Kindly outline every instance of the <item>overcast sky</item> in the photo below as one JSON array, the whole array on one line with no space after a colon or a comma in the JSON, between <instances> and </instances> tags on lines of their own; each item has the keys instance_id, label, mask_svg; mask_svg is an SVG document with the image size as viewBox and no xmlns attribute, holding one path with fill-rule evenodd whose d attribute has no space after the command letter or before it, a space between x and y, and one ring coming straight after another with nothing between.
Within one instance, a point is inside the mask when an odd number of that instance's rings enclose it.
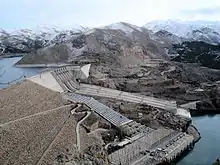
<instances>
[{"instance_id":1,"label":"overcast sky","mask_svg":"<svg viewBox=\"0 0 220 165\"><path fill-rule=\"evenodd\" d=\"M220 20L220 0L0 0L0 28L6 29L23 28L35 28L38 26L49 26L54 25L63 27L78 24L90 27L107 25L116 22L123 21L138 25L142 25L152 20L180 19L181 20Z\"/></svg>"}]
</instances>

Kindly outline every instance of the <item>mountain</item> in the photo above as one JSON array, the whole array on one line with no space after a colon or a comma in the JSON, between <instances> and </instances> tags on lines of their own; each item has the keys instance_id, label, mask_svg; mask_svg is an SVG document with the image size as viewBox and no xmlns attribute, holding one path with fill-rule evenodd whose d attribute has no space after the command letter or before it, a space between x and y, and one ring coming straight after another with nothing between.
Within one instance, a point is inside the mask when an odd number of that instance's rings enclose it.
<instances>
[{"instance_id":1,"label":"mountain","mask_svg":"<svg viewBox=\"0 0 220 165\"><path fill-rule=\"evenodd\" d=\"M14 53L28 53L35 50L51 45L51 44L60 43L71 40L73 37L79 34L83 31L87 29L86 28L80 27L75 28L66 30L62 30L58 28L54 27L52 28L40 28L40 30L23 29L15 31L10 32L0 29L0 56L1 54Z\"/></svg>"},{"instance_id":2,"label":"mountain","mask_svg":"<svg viewBox=\"0 0 220 165\"><path fill-rule=\"evenodd\" d=\"M104 63L113 58L120 60L126 61L127 64L132 63L140 63L145 58L166 58L166 53L163 47L163 45L156 41L151 39L149 36L148 30L144 29L140 30L139 28L137 29L127 24L123 24L122 29L112 28L112 26L91 29L75 35L67 41L58 44L54 44L35 51L25 56L18 64L37 63L72 62L80 56L84 57L86 56L90 57L91 56L106 56ZM61 59L61 56L66 57ZM112 57L109 56L112 55ZM109 57L109 59L106 58Z\"/></svg>"},{"instance_id":3,"label":"mountain","mask_svg":"<svg viewBox=\"0 0 220 165\"><path fill-rule=\"evenodd\" d=\"M198 41L189 41L185 38L176 35L164 30L161 30L155 33L152 31L143 27L139 27L127 23L119 22L108 26L90 29L85 29L81 31L61 31L56 29L48 32L44 35L52 36L49 41L45 42L47 44L41 46L42 48L37 49L34 47L15 65L22 67L29 67L46 66L43 64L64 64L82 65L91 63L90 75L87 80L81 80L85 83L116 89L123 91L141 93L149 96L155 96L159 98L168 98L172 100L176 100L181 104L200 99L200 96L190 94L186 92L193 89L203 82L218 81L220 77L220 71L209 68L216 68L220 65L218 53L219 49L217 46L205 43L198 44ZM32 31L27 33L30 37L34 42ZM43 42L46 37L37 35ZM194 63L198 62L202 65L194 64L184 64L187 63ZM175 56L169 57L169 53L175 54ZM209 56L212 56L212 59L208 61ZM201 67L201 65L206 66L208 67ZM13 36L11 33L7 35ZM216 64L211 66L211 63ZM202 95L201 100L205 95ZM170 61L171 57L173 61ZM49 34L54 34L53 36Z\"/></svg>"},{"instance_id":4,"label":"mountain","mask_svg":"<svg viewBox=\"0 0 220 165\"><path fill-rule=\"evenodd\" d=\"M176 35L165 30L160 30L154 33L151 33L151 38L152 38L157 41L165 43L174 44L182 43L183 41L187 40L186 38L182 37L180 37Z\"/></svg>"},{"instance_id":5,"label":"mountain","mask_svg":"<svg viewBox=\"0 0 220 165\"><path fill-rule=\"evenodd\" d=\"M194 41L190 42L188 41L180 44L175 44L173 47L173 48L179 55L173 58L172 60L174 61L188 63L198 63L202 65L203 66L215 69L220 69L220 45L213 45L203 42Z\"/></svg>"},{"instance_id":6,"label":"mountain","mask_svg":"<svg viewBox=\"0 0 220 165\"><path fill-rule=\"evenodd\" d=\"M169 20L165 21L154 21L147 23L144 27L149 29L155 32L162 30L168 31L169 32L180 37L183 37L189 39L187 40L202 41L212 44L220 44L220 36L218 32L220 31L220 22L216 21L186 21L172 20Z\"/></svg>"},{"instance_id":7,"label":"mountain","mask_svg":"<svg viewBox=\"0 0 220 165\"><path fill-rule=\"evenodd\" d=\"M123 22L116 22L118 23L114 23L107 26L103 27L103 29L110 29L121 30L127 34L128 35L135 31L141 32L142 31L141 27L138 27L138 26Z\"/></svg>"},{"instance_id":8,"label":"mountain","mask_svg":"<svg viewBox=\"0 0 220 165\"><path fill-rule=\"evenodd\" d=\"M94 57L98 57L103 62L121 61L117 64L139 64L148 59L163 59L167 60L171 59L179 62L192 63L199 63L203 66L218 69L217 65L219 65L219 50L214 46L220 44L220 34L216 31L220 27L218 22L194 22L174 21L170 20L168 21L154 21L142 27L123 22L119 22L98 28L86 28L79 26L75 28L64 29L60 29L56 27L50 28L40 28L36 30L24 29L12 32L8 32L3 30L0 31L0 54L14 53L27 53L18 64L34 64L57 63L75 63L80 58L88 62L90 58L96 60ZM211 59L208 64L205 62L208 57Z\"/></svg>"},{"instance_id":9,"label":"mountain","mask_svg":"<svg viewBox=\"0 0 220 165\"><path fill-rule=\"evenodd\" d=\"M192 30L194 31L188 33L187 36L190 38L192 38L197 41L202 41L213 44L219 44L220 42L220 33L217 32L210 28L206 27L201 27L203 28L199 28L195 30Z\"/></svg>"}]
</instances>

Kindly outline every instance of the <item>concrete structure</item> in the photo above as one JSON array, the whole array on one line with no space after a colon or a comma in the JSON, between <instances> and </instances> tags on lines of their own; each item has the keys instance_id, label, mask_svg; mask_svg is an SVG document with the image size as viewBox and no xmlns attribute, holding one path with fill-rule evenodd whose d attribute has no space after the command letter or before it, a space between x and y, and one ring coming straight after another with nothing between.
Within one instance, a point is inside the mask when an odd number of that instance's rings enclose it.
<instances>
[{"instance_id":1,"label":"concrete structure","mask_svg":"<svg viewBox=\"0 0 220 165\"><path fill-rule=\"evenodd\" d=\"M77 91L74 92L81 94L94 96L98 96L102 97L111 98L119 100L137 103L142 103L158 108L169 111L179 116L191 119L191 116L189 111L185 108L177 108L177 106L176 101L169 101L156 98L147 96L145 96L133 93L125 92L113 89L107 88L102 87L88 84L84 84L82 83L81 82L80 87Z\"/></svg>"},{"instance_id":2,"label":"concrete structure","mask_svg":"<svg viewBox=\"0 0 220 165\"><path fill-rule=\"evenodd\" d=\"M155 130L131 120L110 108L91 97L83 96L84 95L99 96L137 103L142 103L166 110L181 116L190 117L188 111L183 108L177 108L176 102L163 100L152 97L143 96L135 94L92 85L84 84L79 84L79 79L87 77L90 66L83 67L83 72L80 67L75 67L67 66L65 67L59 68L52 71L46 71L37 76L30 78L30 80L41 85L62 93L64 92L64 98L73 102L86 104L85 105L90 109L119 129L127 137L123 140L115 144L113 152L109 154L110 162L117 165L131 165L152 164L156 164L165 161L169 162L170 161L180 154L193 143L194 138L190 135L169 129L161 128Z\"/></svg>"},{"instance_id":3,"label":"concrete structure","mask_svg":"<svg viewBox=\"0 0 220 165\"><path fill-rule=\"evenodd\" d=\"M109 155L110 161L112 164L119 165L135 165L156 164L164 162L162 161L168 162L172 161L174 159L192 144L193 144L193 137L184 133L179 132L162 128L151 132L151 133L146 134L135 141L128 143L122 148L114 152Z\"/></svg>"},{"instance_id":4,"label":"concrete structure","mask_svg":"<svg viewBox=\"0 0 220 165\"><path fill-rule=\"evenodd\" d=\"M144 103L152 106L155 107L173 112L174 113L176 113L177 109L177 106L175 101L169 101L156 98L152 97L145 96L121 91L108 88L106 88L98 86L86 84L82 84L81 82L79 90L76 91L76 93L94 96L98 96L103 97L112 98L125 101L137 103Z\"/></svg>"},{"instance_id":5,"label":"concrete structure","mask_svg":"<svg viewBox=\"0 0 220 165\"><path fill-rule=\"evenodd\" d=\"M92 85L80 83L80 79L83 79L88 77L89 76L90 64L89 64L82 67L78 66L67 66L59 68L52 70L46 71L37 76L29 78L32 80L32 81L55 91L62 92L74 92L85 95L97 96L111 98L119 100L137 103L141 103L149 105L158 108L166 110L183 117L190 118L191 118L190 112L183 108L177 108L177 105L175 101L169 101L156 98L147 96L140 95L132 93L124 92L121 91L108 88L104 88L99 86ZM53 75L53 79L51 75Z\"/></svg>"},{"instance_id":6,"label":"concrete structure","mask_svg":"<svg viewBox=\"0 0 220 165\"><path fill-rule=\"evenodd\" d=\"M88 65L83 66L82 65L81 70L83 74L82 78L88 78L89 77L89 73L91 65L92 64L88 64Z\"/></svg>"},{"instance_id":7,"label":"concrete structure","mask_svg":"<svg viewBox=\"0 0 220 165\"><path fill-rule=\"evenodd\" d=\"M110 122L112 124L117 127L119 127L132 121L119 113L113 110L105 105L94 99L90 97L88 97L73 93L68 93L63 97L74 102L84 103L87 106L93 111L95 112L103 118Z\"/></svg>"},{"instance_id":8,"label":"concrete structure","mask_svg":"<svg viewBox=\"0 0 220 165\"><path fill-rule=\"evenodd\" d=\"M201 102L199 101L192 101L194 102L190 102L185 104L180 105L181 108L186 108L192 110L196 110L197 108L197 103Z\"/></svg>"},{"instance_id":9,"label":"concrete structure","mask_svg":"<svg viewBox=\"0 0 220 165\"><path fill-rule=\"evenodd\" d=\"M153 131L153 129L152 129L134 121L133 121L131 122L130 122L127 124L120 127L120 129L123 133L124 134L129 137L133 137L137 135L137 134L141 134L148 133Z\"/></svg>"},{"instance_id":10,"label":"concrete structure","mask_svg":"<svg viewBox=\"0 0 220 165\"><path fill-rule=\"evenodd\" d=\"M29 78L26 78L29 80L35 83L47 88L57 92L64 92L63 88L61 87L57 81L53 76L51 73L52 72L45 71L47 72L43 72L35 76L33 76Z\"/></svg>"},{"instance_id":11,"label":"concrete structure","mask_svg":"<svg viewBox=\"0 0 220 165\"><path fill-rule=\"evenodd\" d=\"M191 115L189 110L187 109L189 108L184 108L180 107L182 108L177 108L177 112L176 115L190 119L191 119Z\"/></svg>"},{"instance_id":12,"label":"concrete structure","mask_svg":"<svg viewBox=\"0 0 220 165\"><path fill-rule=\"evenodd\" d=\"M79 66L72 66L65 64L60 65L56 64L58 65L51 65L53 66L48 65L43 67L57 67L62 66L62 67L54 69L55 68L49 68L42 71L42 72L35 76L28 78L27 79L33 82L50 89L54 91L60 92L60 93L68 91L74 91L79 88L79 83L80 79L83 79L88 78L91 64L86 65L81 67ZM43 66L45 64L42 64L42 68Z\"/></svg>"},{"instance_id":13,"label":"concrete structure","mask_svg":"<svg viewBox=\"0 0 220 165\"><path fill-rule=\"evenodd\" d=\"M68 67L64 67L66 68L59 68L55 70L52 71L52 74L57 81L64 90L65 91L72 91L72 92L77 90L79 87L79 82L81 75L80 68L76 68L74 69L79 69L78 71Z\"/></svg>"}]
</instances>

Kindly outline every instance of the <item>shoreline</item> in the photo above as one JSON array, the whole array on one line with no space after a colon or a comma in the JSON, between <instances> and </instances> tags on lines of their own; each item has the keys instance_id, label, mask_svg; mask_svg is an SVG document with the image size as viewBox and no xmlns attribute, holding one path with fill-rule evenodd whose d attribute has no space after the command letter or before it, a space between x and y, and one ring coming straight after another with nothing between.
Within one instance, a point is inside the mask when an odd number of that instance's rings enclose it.
<instances>
[{"instance_id":1,"label":"shoreline","mask_svg":"<svg viewBox=\"0 0 220 165\"><path fill-rule=\"evenodd\" d=\"M18 54L8 54L0 55L0 60L5 58L9 58L20 57L24 57L22 56L26 55L26 53L22 53L24 54L20 53Z\"/></svg>"},{"instance_id":2,"label":"shoreline","mask_svg":"<svg viewBox=\"0 0 220 165\"><path fill-rule=\"evenodd\" d=\"M22 68L53 68L67 66L72 65L68 63L50 63L48 64L14 64L15 67Z\"/></svg>"},{"instance_id":3,"label":"shoreline","mask_svg":"<svg viewBox=\"0 0 220 165\"><path fill-rule=\"evenodd\" d=\"M191 116L194 117L198 116L211 115L216 115L220 114L220 111L218 110L190 110Z\"/></svg>"}]
</instances>

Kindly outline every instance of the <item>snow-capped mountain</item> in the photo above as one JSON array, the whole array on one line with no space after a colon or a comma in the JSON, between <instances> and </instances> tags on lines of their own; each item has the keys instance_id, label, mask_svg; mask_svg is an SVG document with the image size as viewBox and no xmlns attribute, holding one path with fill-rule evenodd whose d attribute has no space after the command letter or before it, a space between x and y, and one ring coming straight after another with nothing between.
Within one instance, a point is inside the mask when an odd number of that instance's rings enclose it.
<instances>
[{"instance_id":1,"label":"snow-capped mountain","mask_svg":"<svg viewBox=\"0 0 220 165\"><path fill-rule=\"evenodd\" d=\"M154 33L151 33L151 37L158 41L160 41L171 44L176 44L181 43L186 40L186 38L181 37L167 31L163 30L160 30Z\"/></svg>"},{"instance_id":2,"label":"snow-capped mountain","mask_svg":"<svg viewBox=\"0 0 220 165\"><path fill-rule=\"evenodd\" d=\"M75 36L87 30L87 28L84 28L80 26L77 28L67 29L63 30L55 27L49 28L42 27L38 29L33 30L29 29L23 29L10 32L0 29L0 54L7 53L27 53L37 49L42 48L48 46L52 44L66 42L70 41Z\"/></svg>"},{"instance_id":3,"label":"snow-capped mountain","mask_svg":"<svg viewBox=\"0 0 220 165\"><path fill-rule=\"evenodd\" d=\"M218 32L220 32L220 22L216 21L186 21L172 20L169 20L165 21L154 21L147 23L144 27L149 29L155 32L162 30L164 30L174 34L180 37L188 38L189 40L202 41L213 44L220 44L220 36Z\"/></svg>"},{"instance_id":4,"label":"snow-capped mountain","mask_svg":"<svg viewBox=\"0 0 220 165\"><path fill-rule=\"evenodd\" d=\"M188 33L187 36L188 38L192 38L197 41L204 41L204 42L216 44L220 43L220 33L217 32L210 28L206 27L201 27L203 28L199 28Z\"/></svg>"},{"instance_id":5,"label":"snow-capped mountain","mask_svg":"<svg viewBox=\"0 0 220 165\"><path fill-rule=\"evenodd\" d=\"M138 27L138 26L123 22L119 22L111 24L107 26L102 27L105 29L110 29L121 30L127 34L128 35L135 31L142 31L141 27Z\"/></svg>"},{"instance_id":6,"label":"snow-capped mountain","mask_svg":"<svg viewBox=\"0 0 220 165\"><path fill-rule=\"evenodd\" d=\"M10 32L0 29L0 54L15 53L28 53L36 50L42 48L56 44L67 42L71 43L76 37L82 34L86 35L93 34L97 29L108 30L113 30L112 33L124 33L126 37L130 39L143 45L150 42L161 46L166 48L173 44L177 44L186 41L203 41L207 43L214 44L220 44L220 22L194 21L177 21L169 20L167 21L154 21L147 24L142 27L123 22L120 22L101 27L91 29L80 26L75 26L71 28L67 28L63 29L56 27L39 27L33 30L29 29L23 29ZM108 37L107 33L104 37Z\"/></svg>"},{"instance_id":7,"label":"snow-capped mountain","mask_svg":"<svg viewBox=\"0 0 220 165\"><path fill-rule=\"evenodd\" d=\"M154 21L142 27L123 22L116 23L106 26L94 28L87 28L81 27L65 29L61 29L56 27L50 28L40 28L36 30L24 29L11 32L0 30L0 55L10 53L14 54L19 53L29 53L23 57L19 64L25 64L33 62L38 63L75 62L76 58L81 57L85 58L93 56L106 56L104 62L109 59L111 63L115 60L123 59L125 63L139 64L144 59L152 59L156 58L169 59L174 59L180 62L200 62L204 66L212 68L218 68L219 62L219 56L220 34L218 30L220 24L207 22L205 24L201 22L196 23L177 21ZM209 64L207 64L208 59L212 57L213 60L209 60ZM201 50L207 50L203 54Z\"/></svg>"}]
</instances>

